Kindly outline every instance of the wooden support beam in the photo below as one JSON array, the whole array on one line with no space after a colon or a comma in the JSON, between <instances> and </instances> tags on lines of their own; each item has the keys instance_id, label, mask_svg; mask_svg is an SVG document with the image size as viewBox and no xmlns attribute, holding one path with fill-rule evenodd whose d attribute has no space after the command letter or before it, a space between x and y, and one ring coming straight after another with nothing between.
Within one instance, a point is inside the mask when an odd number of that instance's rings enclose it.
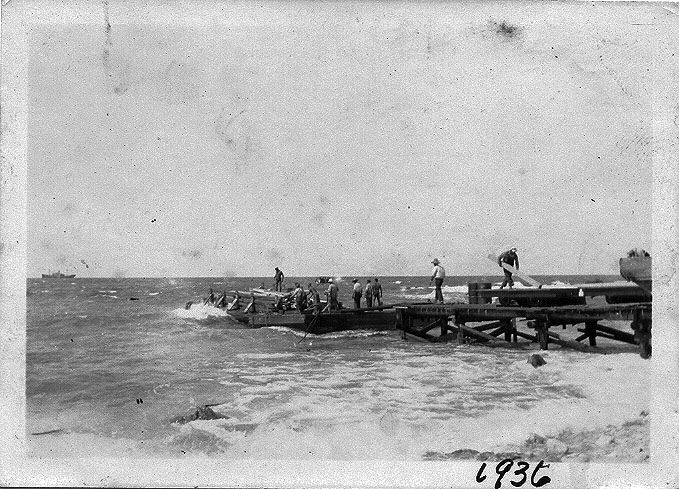
<instances>
[{"instance_id":1,"label":"wooden support beam","mask_svg":"<svg viewBox=\"0 0 679 489\"><path fill-rule=\"evenodd\" d=\"M617 341L621 341L621 340L610 334L603 332L597 331L597 337L598 337L615 340ZM579 338L585 337L583 339L588 337L589 333L584 329L578 327L578 331L585 333L584 334L578 337ZM578 340L576 337L576 341L579 341Z\"/></svg>"},{"instance_id":2,"label":"wooden support beam","mask_svg":"<svg viewBox=\"0 0 679 489\"><path fill-rule=\"evenodd\" d=\"M504 327L501 327L497 329L496 330L489 333L491 336L497 337L504 333Z\"/></svg>"},{"instance_id":3,"label":"wooden support beam","mask_svg":"<svg viewBox=\"0 0 679 489\"><path fill-rule=\"evenodd\" d=\"M550 341L561 346L567 347L581 351L591 352L598 351L596 348L588 346L589 345L584 345L575 341L567 340L552 338Z\"/></svg>"},{"instance_id":4,"label":"wooden support beam","mask_svg":"<svg viewBox=\"0 0 679 489\"><path fill-rule=\"evenodd\" d=\"M633 344L637 344L637 342L632 334L617 331L614 333L610 333L606 331L602 331L597 328L596 336L604 338L610 339L626 343ZM584 334L575 339L579 341L589 336L589 332L582 328L578 328L578 331L584 333Z\"/></svg>"},{"instance_id":5,"label":"wooden support beam","mask_svg":"<svg viewBox=\"0 0 679 489\"><path fill-rule=\"evenodd\" d=\"M575 339L574 341L580 342L581 341L589 336L588 333L584 333L576 338ZM578 331L584 332L584 330L582 329L578 329Z\"/></svg>"},{"instance_id":6,"label":"wooden support beam","mask_svg":"<svg viewBox=\"0 0 679 489\"><path fill-rule=\"evenodd\" d=\"M488 334L478 331L473 328L460 324L458 326L460 330L469 335L472 336L490 341L499 341L499 339L492 336Z\"/></svg>"},{"instance_id":7,"label":"wooden support beam","mask_svg":"<svg viewBox=\"0 0 679 489\"><path fill-rule=\"evenodd\" d=\"M597 326L597 320L591 321L585 321L585 331L589 340L589 346L596 346Z\"/></svg>"},{"instance_id":8,"label":"wooden support beam","mask_svg":"<svg viewBox=\"0 0 679 489\"><path fill-rule=\"evenodd\" d=\"M415 329L407 329L403 331L409 335L416 336L420 338L424 339L430 342L436 341L436 337L433 336L426 333L423 333Z\"/></svg>"},{"instance_id":9,"label":"wooden support beam","mask_svg":"<svg viewBox=\"0 0 679 489\"><path fill-rule=\"evenodd\" d=\"M617 337L614 336L607 333L599 332L598 331L597 336L604 338L613 340L620 341ZM631 343L634 344L636 344L636 342Z\"/></svg>"},{"instance_id":10,"label":"wooden support beam","mask_svg":"<svg viewBox=\"0 0 679 489\"><path fill-rule=\"evenodd\" d=\"M549 334L547 324L545 321L540 320L536 320L535 323L536 337L541 349L544 350L548 350L548 344Z\"/></svg>"},{"instance_id":11,"label":"wooden support beam","mask_svg":"<svg viewBox=\"0 0 679 489\"><path fill-rule=\"evenodd\" d=\"M420 332L423 333L426 333L440 325L439 324L440 319L436 319L436 320L429 324L423 328L416 329Z\"/></svg>"},{"instance_id":12,"label":"wooden support beam","mask_svg":"<svg viewBox=\"0 0 679 489\"><path fill-rule=\"evenodd\" d=\"M455 323L456 328L457 326L457 336L458 344L460 345L464 344L464 334L463 327L462 329L463 324L458 322L456 318Z\"/></svg>"},{"instance_id":13,"label":"wooden support beam","mask_svg":"<svg viewBox=\"0 0 679 489\"><path fill-rule=\"evenodd\" d=\"M503 329L505 337L505 341L507 342L511 342L512 340L512 320L503 320Z\"/></svg>"},{"instance_id":14,"label":"wooden support beam","mask_svg":"<svg viewBox=\"0 0 679 489\"><path fill-rule=\"evenodd\" d=\"M420 341L425 341L430 342L437 341L435 337L426 333L426 331L418 330L414 328L413 320L413 316L409 314L407 309L397 308L397 314L396 323L398 328L402 330L402 338L407 339L411 336L416 338ZM428 331L437 326L439 320L438 319L424 329Z\"/></svg>"},{"instance_id":15,"label":"wooden support beam","mask_svg":"<svg viewBox=\"0 0 679 489\"><path fill-rule=\"evenodd\" d=\"M516 333L516 335L526 339L528 339L533 342L537 342L538 341L536 337L536 336L525 333L517 330Z\"/></svg>"},{"instance_id":16,"label":"wooden support beam","mask_svg":"<svg viewBox=\"0 0 679 489\"><path fill-rule=\"evenodd\" d=\"M497 328L502 327L503 323L500 321L495 321L490 323L478 326L474 326L476 327L472 328L478 331L486 331L488 330Z\"/></svg>"},{"instance_id":17,"label":"wooden support beam","mask_svg":"<svg viewBox=\"0 0 679 489\"><path fill-rule=\"evenodd\" d=\"M634 334L625 332L614 328L598 324L596 327L598 331L602 331L608 333L613 336L614 336L621 341L629 343L636 344L636 342L634 338Z\"/></svg>"},{"instance_id":18,"label":"wooden support beam","mask_svg":"<svg viewBox=\"0 0 679 489\"><path fill-rule=\"evenodd\" d=\"M631 324L632 329L635 331L635 337L639 343L640 356L643 358L649 358L652 354L651 339L652 321L650 317L644 313L643 309L636 309L634 312L634 318Z\"/></svg>"},{"instance_id":19,"label":"wooden support beam","mask_svg":"<svg viewBox=\"0 0 679 489\"><path fill-rule=\"evenodd\" d=\"M402 339L406 339L404 324L404 315L407 314L406 310L402 308L396 308L396 317L395 326L397 329L402 331Z\"/></svg>"}]
</instances>

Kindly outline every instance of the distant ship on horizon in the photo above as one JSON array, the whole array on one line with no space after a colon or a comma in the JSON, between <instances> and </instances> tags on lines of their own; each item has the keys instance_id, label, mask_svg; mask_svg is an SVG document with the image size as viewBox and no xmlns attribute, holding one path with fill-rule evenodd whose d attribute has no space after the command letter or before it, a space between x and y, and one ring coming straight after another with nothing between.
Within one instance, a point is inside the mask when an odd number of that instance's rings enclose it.
<instances>
[{"instance_id":1,"label":"distant ship on horizon","mask_svg":"<svg viewBox=\"0 0 679 489\"><path fill-rule=\"evenodd\" d=\"M54 272L48 271L48 274L42 274L42 278L74 278L76 274L71 274L69 275L63 274L59 271Z\"/></svg>"}]
</instances>

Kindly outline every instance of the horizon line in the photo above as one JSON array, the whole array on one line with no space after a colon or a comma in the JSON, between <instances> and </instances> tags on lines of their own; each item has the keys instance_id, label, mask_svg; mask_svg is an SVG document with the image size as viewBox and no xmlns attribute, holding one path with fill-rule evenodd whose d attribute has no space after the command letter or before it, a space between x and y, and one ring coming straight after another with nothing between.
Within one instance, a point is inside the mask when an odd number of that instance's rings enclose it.
<instances>
[{"instance_id":1,"label":"horizon line","mask_svg":"<svg viewBox=\"0 0 679 489\"><path fill-rule=\"evenodd\" d=\"M154 278L165 279L190 278L213 279L246 278L268 279L272 280L274 277L266 276L232 275L228 276L196 276L171 276L149 275L109 276L111 275L91 276L76 276L69 279L112 278L116 279L137 278ZM428 277L428 274L418 275L407 274L399 275L377 275L371 274L367 275L359 274L334 274L332 275L287 275L286 278L302 278L319 277L342 278L369 278L373 277L377 278L384 277ZM613 273L593 273L552 273L548 274L540 273L531 274L531 276L538 277L569 276L619 276L619 274ZM497 276L502 279L502 274L449 274L445 277L484 277ZM26 276L27 279L44 279L40 276ZM66 277L60 278L43 278L53 280L70 280Z\"/></svg>"}]
</instances>

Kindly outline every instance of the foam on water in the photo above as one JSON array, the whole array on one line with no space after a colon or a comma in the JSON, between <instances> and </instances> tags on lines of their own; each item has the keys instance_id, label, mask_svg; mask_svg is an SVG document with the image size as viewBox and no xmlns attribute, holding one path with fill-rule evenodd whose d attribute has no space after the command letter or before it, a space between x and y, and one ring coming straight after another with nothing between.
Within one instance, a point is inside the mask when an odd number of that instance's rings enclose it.
<instances>
[{"instance_id":1,"label":"foam on water","mask_svg":"<svg viewBox=\"0 0 679 489\"><path fill-rule=\"evenodd\" d=\"M30 444L37 453L56 448L64 455L86 456L84 446L108 456L164 455L215 456L234 459L363 460L420 460L426 451L448 452L464 448L496 452L523 441L534 433L549 437L566 428L589 429L632 420L643 409L648 409L648 364L634 354L595 356L565 351L542 352L548 364L536 370L526 361L528 352L489 352L470 347L450 347L418 353L416 347L407 355L388 351L376 352L372 360L365 357L359 362L343 362L332 349L310 352L319 367L311 370L297 353L272 355L251 353L238 355L238 361L220 374L234 394L230 400L212 408L229 418L173 425L171 434L143 442L122 438L108 440L91 434L65 433L30 438Z\"/></svg>"},{"instance_id":2,"label":"foam on water","mask_svg":"<svg viewBox=\"0 0 679 489\"><path fill-rule=\"evenodd\" d=\"M275 368L256 376L261 382L243 389L236 399L213 409L232 417L213 421L196 421L181 429L177 439L185 443L193 437L209 444L224 457L261 459L418 460L428 451L450 452L457 449L500 450L509 444L519 443L534 433L548 436L568 427L578 429L599 427L632 419L647 406L647 396L628 396L626 391L603 392L583 385L614 385L623 378L644 394L649 367L636 355L626 354L574 361L572 352L552 352L545 354L548 364L537 370L526 362L525 355L508 362L489 376L486 362L457 364L436 358L413 358L411 363L390 364L389 355L379 355L379 363L387 363L376 376L375 365L359 374L353 367L336 364L328 371L307 374L301 379L292 365L285 369ZM435 379L443 374L450 378L449 387L444 389ZM631 363L636 373L631 379L627 374ZM485 387L480 389L474 385L478 380ZM508 393L523 389L524 395Z\"/></svg>"},{"instance_id":3,"label":"foam on water","mask_svg":"<svg viewBox=\"0 0 679 489\"><path fill-rule=\"evenodd\" d=\"M197 304L192 304L190 309L180 308L174 310L173 313L180 318L189 319L206 319L210 317L225 317L232 318L226 310L215 307L211 305Z\"/></svg>"},{"instance_id":4,"label":"foam on water","mask_svg":"<svg viewBox=\"0 0 679 489\"><path fill-rule=\"evenodd\" d=\"M306 337L310 339L332 339L353 338L357 338L373 336L383 336L391 334L387 331L365 330L353 330L341 331L319 335L312 333L307 333L303 331L282 326L273 326L265 328L272 330L300 337Z\"/></svg>"}]
</instances>

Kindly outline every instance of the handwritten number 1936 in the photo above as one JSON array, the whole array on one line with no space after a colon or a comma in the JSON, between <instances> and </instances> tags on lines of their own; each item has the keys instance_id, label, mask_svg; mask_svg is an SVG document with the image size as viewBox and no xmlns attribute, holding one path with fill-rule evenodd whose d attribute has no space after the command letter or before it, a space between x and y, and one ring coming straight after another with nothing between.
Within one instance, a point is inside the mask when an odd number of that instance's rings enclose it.
<instances>
[{"instance_id":1,"label":"handwritten number 1936","mask_svg":"<svg viewBox=\"0 0 679 489\"><path fill-rule=\"evenodd\" d=\"M521 477L517 480L510 480L511 485L515 487L521 487L526 481L528 477L527 472L531 465L524 461L517 461L516 465L518 469L514 471L514 475ZM513 459L504 459L497 464L495 471L498 475L495 485L495 489L500 489L503 477L511 470L514 464ZM536 480L537 475L540 469L549 468L549 464L545 464L541 459L535 467L532 473L530 480L531 484L537 488L541 487L551 482L551 478L545 475ZM483 482L487 477L484 473L487 464L484 462L477 473L476 480L479 483Z\"/></svg>"}]
</instances>

